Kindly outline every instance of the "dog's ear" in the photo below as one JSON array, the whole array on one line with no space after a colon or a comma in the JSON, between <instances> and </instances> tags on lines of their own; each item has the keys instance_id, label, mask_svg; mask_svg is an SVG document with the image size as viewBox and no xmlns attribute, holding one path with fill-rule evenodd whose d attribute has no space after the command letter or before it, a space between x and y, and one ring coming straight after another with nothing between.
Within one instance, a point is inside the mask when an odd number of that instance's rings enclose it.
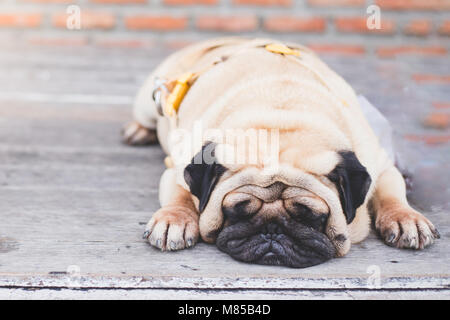
<instances>
[{"instance_id":1,"label":"dog's ear","mask_svg":"<svg viewBox=\"0 0 450 320\"><path fill-rule=\"evenodd\" d=\"M184 178L190 189L190 192L199 199L199 212L201 213L205 208L209 200L211 194L219 179L226 170L226 168L217 162L217 160L214 155L215 143L208 142L203 146L201 151L196 154L189 165L184 169Z\"/></svg>"},{"instance_id":2,"label":"dog's ear","mask_svg":"<svg viewBox=\"0 0 450 320\"><path fill-rule=\"evenodd\" d=\"M350 151L341 151L339 153L342 159L334 169L327 176L336 186L338 191L341 204L348 224L352 222L356 214L356 210L364 201L371 183L371 179L366 169L359 161L354 153Z\"/></svg>"}]
</instances>

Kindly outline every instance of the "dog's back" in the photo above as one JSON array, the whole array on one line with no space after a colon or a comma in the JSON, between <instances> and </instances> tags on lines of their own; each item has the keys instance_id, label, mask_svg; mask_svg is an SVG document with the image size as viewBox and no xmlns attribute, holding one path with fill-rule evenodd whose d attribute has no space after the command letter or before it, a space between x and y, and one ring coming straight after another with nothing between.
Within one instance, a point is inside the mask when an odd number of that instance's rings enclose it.
<instances>
[{"instance_id":1,"label":"dog's back","mask_svg":"<svg viewBox=\"0 0 450 320\"><path fill-rule=\"evenodd\" d=\"M188 47L168 57L154 72L148 81L152 84L154 75L167 79L173 79L186 72L198 73L199 77L184 97L178 111L178 128L191 131L196 121L201 121L205 129L227 129L272 128L281 130L282 141L295 140L302 141L303 149L309 152L320 149L353 150L372 175L377 176L389 162L361 111L355 93L351 87L316 56L311 50L296 44L287 44L292 48L299 51L299 56L280 54L266 50L265 45L277 42L269 39L246 40L241 38L224 38L206 41ZM158 125L159 139L164 149L168 151L166 139L170 128L167 118L160 117ZM302 158L300 154L294 155L290 154L286 157ZM148 98L144 101L148 106Z\"/></svg>"}]
</instances>

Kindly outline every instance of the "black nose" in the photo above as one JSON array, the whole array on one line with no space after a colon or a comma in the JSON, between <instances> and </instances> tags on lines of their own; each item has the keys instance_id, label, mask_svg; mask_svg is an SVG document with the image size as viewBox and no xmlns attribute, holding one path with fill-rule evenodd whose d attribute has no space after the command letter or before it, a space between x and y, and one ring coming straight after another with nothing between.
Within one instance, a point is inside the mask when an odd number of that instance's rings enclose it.
<instances>
[{"instance_id":1,"label":"black nose","mask_svg":"<svg viewBox=\"0 0 450 320\"><path fill-rule=\"evenodd\" d=\"M261 230L261 234L269 235L273 235L282 234L283 232L283 231L282 227L278 224L274 222L271 222L263 225Z\"/></svg>"}]
</instances>

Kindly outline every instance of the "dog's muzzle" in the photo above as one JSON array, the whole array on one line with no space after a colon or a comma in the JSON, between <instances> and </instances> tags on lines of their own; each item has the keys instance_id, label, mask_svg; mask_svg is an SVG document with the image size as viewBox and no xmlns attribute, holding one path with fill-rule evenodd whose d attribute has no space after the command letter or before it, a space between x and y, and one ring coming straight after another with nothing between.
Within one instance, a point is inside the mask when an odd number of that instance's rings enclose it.
<instances>
[{"instance_id":1,"label":"dog's muzzle","mask_svg":"<svg viewBox=\"0 0 450 320\"><path fill-rule=\"evenodd\" d=\"M297 268L304 268L322 263L334 257L335 255L335 248L331 242L325 234L314 229L289 219L278 219L278 220L259 224L254 221L239 222L226 227L219 233L216 243L219 249L237 260L245 262L267 265L279 265Z\"/></svg>"}]
</instances>

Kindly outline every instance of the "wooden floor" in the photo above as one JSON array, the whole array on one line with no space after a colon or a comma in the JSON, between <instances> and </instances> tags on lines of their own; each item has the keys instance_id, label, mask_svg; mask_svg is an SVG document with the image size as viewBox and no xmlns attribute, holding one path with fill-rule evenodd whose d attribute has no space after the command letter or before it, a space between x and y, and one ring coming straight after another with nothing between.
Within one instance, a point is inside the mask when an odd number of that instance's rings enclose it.
<instances>
[{"instance_id":1,"label":"wooden floor","mask_svg":"<svg viewBox=\"0 0 450 320\"><path fill-rule=\"evenodd\" d=\"M133 148L120 144L119 132L123 123L129 120L133 96L147 74L166 53L161 51L111 50L88 48L42 48L36 49L11 47L0 51L0 200L0 298L44 299L49 298L149 298L156 299L225 298L274 298L297 299L337 298L352 299L381 298L450 298L450 253L449 198L450 148L448 144L428 146L420 142L401 139L405 135L448 135L448 132L424 129L419 122L432 101L450 101L449 85L417 86L410 78L411 73L432 70L442 72L448 65L448 59L397 61L347 57L324 57L327 62L388 116L399 132L398 139L404 162L414 172L414 187L410 198L416 207L425 212L439 229L441 237L434 246L423 251L401 250L385 246L373 233L362 243L354 245L347 256L307 269L294 269L243 264L218 251L215 246L201 243L192 249L179 252L162 253L148 245L141 237L144 226L158 206L157 187L163 168L163 153L159 147Z\"/></svg>"}]
</instances>

